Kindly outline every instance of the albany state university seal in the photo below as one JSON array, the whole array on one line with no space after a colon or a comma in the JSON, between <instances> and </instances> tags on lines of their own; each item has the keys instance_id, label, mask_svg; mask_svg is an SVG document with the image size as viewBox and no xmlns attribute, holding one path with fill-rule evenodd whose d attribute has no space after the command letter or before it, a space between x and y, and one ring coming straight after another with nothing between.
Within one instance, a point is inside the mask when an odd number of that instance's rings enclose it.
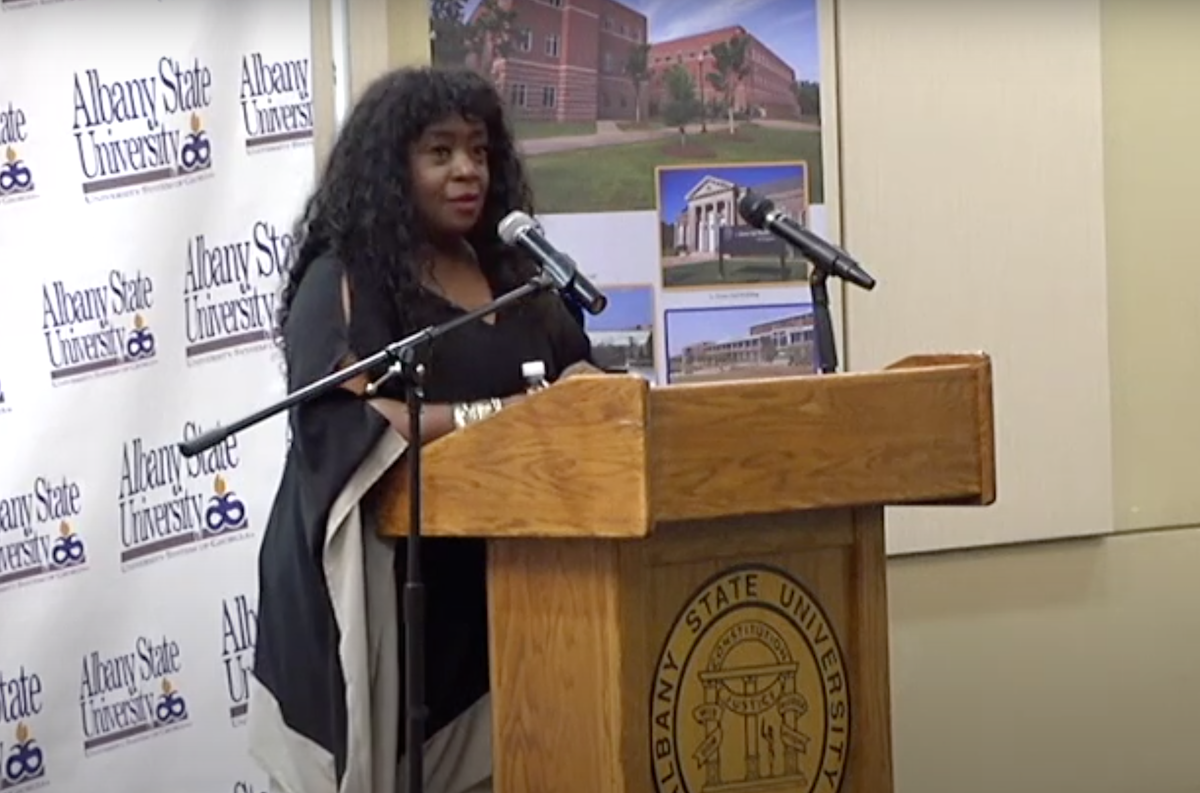
<instances>
[{"instance_id":1,"label":"albany state university seal","mask_svg":"<svg viewBox=\"0 0 1200 793\"><path fill-rule=\"evenodd\" d=\"M847 670L839 642L822 607L801 582L784 571L768 565L751 564L729 568L703 583L675 619L658 659L650 705L652 769L658 793L718 793L722 791L775 791L793 793L837 792L841 789L847 758L851 712Z\"/></svg>"}]
</instances>

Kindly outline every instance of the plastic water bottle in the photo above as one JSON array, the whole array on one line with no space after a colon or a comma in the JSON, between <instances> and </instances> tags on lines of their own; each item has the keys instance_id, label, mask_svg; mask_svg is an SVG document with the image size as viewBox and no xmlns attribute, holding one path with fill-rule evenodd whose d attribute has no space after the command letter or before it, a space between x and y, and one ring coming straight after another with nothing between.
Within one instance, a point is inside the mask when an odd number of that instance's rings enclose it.
<instances>
[{"instance_id":1,"label":"plastic water bottle","mask_svg":"<svg viewBox=\"0 0 1200 793\"><path fill-rule=\"evenodd\" d=\"M522 364L522 376L525 381L527 393L532 394L549 386L546 380L546 368L544 362L540 360L526 362Z\"/></svg>"}]
</instances>

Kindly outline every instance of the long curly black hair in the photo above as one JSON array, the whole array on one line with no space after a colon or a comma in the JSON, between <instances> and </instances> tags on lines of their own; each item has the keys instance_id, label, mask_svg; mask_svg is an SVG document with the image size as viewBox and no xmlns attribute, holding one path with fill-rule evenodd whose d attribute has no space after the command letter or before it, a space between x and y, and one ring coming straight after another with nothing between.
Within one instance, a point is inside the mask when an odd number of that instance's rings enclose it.
<instances>
[{"instance_id":1,"label":"long curly black hair","mask_svg":"<svg viewBox=\"0 0 1200 793\"><path fill-rule=\"evenodd\" d=\"M428 126L455 115L482 122L487 128L490 180L481 219L467 238L496 288L511 289L536 273L535 265L519 251L503 244L497 233L498 222L513 209L534 215L532 193L497 91L484 77L467 69L403 68L384 75L367 88L347 118L317 184L293 230L294 250L292 265L280 299L278 326L280 341L298 287L312 261L323 254L333 251L346 270L352 301L359 295L393 314L383 319L398 333L408 333L428 325L429 294L422 291L418 253L427 240L413 202L407 199L411 193L410 148ZM357 332L353 311L350 320L350 343L356 355L369 355L382 340L364 338ZM528 309L546 309L545 301L533 301Z\"/></svg>"}]
</instances>

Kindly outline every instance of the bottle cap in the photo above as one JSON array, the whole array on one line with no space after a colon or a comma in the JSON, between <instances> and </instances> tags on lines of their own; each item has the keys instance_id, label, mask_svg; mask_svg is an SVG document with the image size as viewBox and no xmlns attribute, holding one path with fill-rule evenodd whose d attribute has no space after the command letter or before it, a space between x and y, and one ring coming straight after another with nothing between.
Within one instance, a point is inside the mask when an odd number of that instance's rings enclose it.
<instances>
[{"instance_id":1,"label":"bottle cap","mask_svg":"<svg viewBox=\"0 0 1200 793\"><path fill-rule=\"evenodd\" d=\"M546 371L544 362L540 360L526 362L522 364L522 376L527 380L540 380L544 379L546 375Z\"/></svg>"}]
</instances>

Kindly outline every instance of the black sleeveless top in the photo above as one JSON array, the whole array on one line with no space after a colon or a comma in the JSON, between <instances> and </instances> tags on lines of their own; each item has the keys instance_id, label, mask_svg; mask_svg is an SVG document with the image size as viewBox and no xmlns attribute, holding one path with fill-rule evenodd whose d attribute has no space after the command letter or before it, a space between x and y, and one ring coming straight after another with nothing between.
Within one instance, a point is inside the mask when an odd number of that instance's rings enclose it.
<instances>
[{"instance_id":1,"label":"black sleeveless top","mask_svg":"<svg viewBox=\"0 0 1200 793\"><path fill-rule=\"evenodd\" d=\"M291 412L292 443L260 553L259 630L254 674L275 697L289 726L333 753L340 779L345 760L345 691L337 651L337 632L321 566L325 522L335 498L388 426L378 412L343 388ZM426 598L426 657L427 737L448 724L489 690L485 542L477 539L426 538L422 543L422 567ZM590 358L591 348L579 312L552 298L549 313L515 309L501 313L494 324L472 322L437 340L426 359L425 399L432 404L511 396L525 389L520 366L530 360L543 360L550 381L572 364ZM411 332L386 319L394 313L384 296L352 294L354 345L342 309L341 286L344 269L333 256L321 256L310 265L295 295L284 334L291 390L333 372L354 346L361 357ZM463 310L430 293L421 313L421 325L440 323L462 314ZM402 597L406 563L405 543L396 544L395 568L398 595ZM394 379L385 386L382 396L403 399L403 385ZM404 721L400 719L398 755L404 750Z\"/></svg>"}]
</instances>

